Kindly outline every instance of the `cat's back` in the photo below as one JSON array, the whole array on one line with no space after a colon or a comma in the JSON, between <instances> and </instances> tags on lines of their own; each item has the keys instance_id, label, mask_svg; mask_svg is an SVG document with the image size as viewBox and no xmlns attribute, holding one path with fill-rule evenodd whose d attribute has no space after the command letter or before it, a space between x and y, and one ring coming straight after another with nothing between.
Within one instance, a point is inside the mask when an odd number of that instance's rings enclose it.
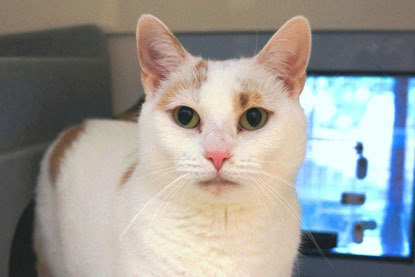
<instances>
[{"instance_id":1,"label":"cat's back","mask_svg":"<svg viewBox=\"0 0 415 277\"><path fill-rule=\"evenodd\" d=\"M41 170L45 173L43 177L48 178L51 186L62 189L67 186L73 186L78 180L90 185L97 184L97 178L109 181L108 177L113 175L118 169L125 168L124 163L129 162L128 159L136 157L137 143L137 130L138 126L135 122L130 122L114 120L88 120L79 125L70 128L61 133L48 150L43 160ZM103 182L101 186L106 186Z\"/></svg>"},{"instance_id":2,"label":"cat's back","mask_svg":"<svg viewBox=\"0 0 415 277\"><path fill-rule=\"evenodd\" d=\"M39 258L39 262L45 264L52 264L59 268L47 269L53 272L70 272L73 276L75 268L91 268L87 265L106 262L110 258L108 253L111 253L110 244L102 244L103 241L111 239L109 227L114 201L126 168L136 161L138 123L110 120L88 120L81 124L70 128L63 132L48 149L43 159L37 188L36 199L35 248ZM85 263L73 268L64 268L67 265L80 262ZM103 273L103 277L109 272L89 272L94 275ZM85 256L79 260L79 256Z\"/></svg>"}]
</instances>

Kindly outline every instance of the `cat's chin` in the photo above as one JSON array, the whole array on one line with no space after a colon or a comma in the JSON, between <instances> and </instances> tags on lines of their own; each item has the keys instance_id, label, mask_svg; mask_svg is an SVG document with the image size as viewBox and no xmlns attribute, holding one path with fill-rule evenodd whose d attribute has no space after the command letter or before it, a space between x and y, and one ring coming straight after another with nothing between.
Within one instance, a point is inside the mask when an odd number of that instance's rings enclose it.
<instances>
[{"instance_id":1,"label":"cat's chin","mask_svg":"<svg viewBox=\"0 0 415 277\"><path fill-rule=\"evenodd\" d=\"M219 176L209 180L201 181L199 184L202 189L214 195L222 195L227 193L233 189L238 186L238 183L225 179Z\"/></svg>"}]
</instances>

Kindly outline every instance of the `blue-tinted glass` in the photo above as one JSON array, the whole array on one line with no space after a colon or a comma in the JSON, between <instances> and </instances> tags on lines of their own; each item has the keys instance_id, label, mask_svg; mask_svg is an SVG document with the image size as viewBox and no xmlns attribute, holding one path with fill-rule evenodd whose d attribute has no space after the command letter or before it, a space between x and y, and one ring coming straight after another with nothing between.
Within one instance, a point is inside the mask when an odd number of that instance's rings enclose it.
<instances>
[{"instance_id":1,"label":"blue-tinted glass","mask_svg":"<svg viewBox=\"0 0 415 277\"><path fill-rule=\"evenodd\" d=\"M409 257L411 253L411 227L413 200L415 137L415 78L386 76L309 76L301 97L301 103L307 116L309 140L306 157L297 179L297 189L303 209L303 229L313 231L334 232L338 234L338 247L331 251L338 253L374 256ZM342 196L365 195L364 204L342 203ZM367 174L356 169L360 160L360 166L367 162ZM360 142L364 150L360 154L355 147ZM363 225L363 237L358 237Z\"/></svg>"}]
</instances>

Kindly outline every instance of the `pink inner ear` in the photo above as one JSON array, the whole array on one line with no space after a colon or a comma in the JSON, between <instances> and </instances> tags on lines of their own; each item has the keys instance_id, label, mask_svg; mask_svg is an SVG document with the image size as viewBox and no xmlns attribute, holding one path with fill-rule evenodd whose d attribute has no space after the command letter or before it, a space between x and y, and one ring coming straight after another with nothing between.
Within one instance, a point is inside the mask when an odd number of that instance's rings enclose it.
<instances>
[{"instance_id":1,"label":"pink inner ear","mask_svg":"<svg viewBox=\"0 0 415 277\"><path fill-rule=\"evenodd\" d=\"M280 29L269 41L256 57L256 61L265 67L276 75L276 78L284 81L292 94L297 96L300 94L304 84L306 68L309 60L311 49L311 31L308 22L302 17L295 17L287 22Z\"/></svg>"},{"instance_id":2,"label":"pink inner ear","mask_svg":"<svg viewBox=\"0 0 415 277\"><path fill-rule=\"evenodd\" d=\"M156 92L155 91L162 80L166 79L177 67L183 63L188 55L176 38L166 26L161 21L154 17L149 15L144 15L139 20L137 28L137 36L138 54L142 72L142 82L146 91Z\"/></svg>"}]
</instances>

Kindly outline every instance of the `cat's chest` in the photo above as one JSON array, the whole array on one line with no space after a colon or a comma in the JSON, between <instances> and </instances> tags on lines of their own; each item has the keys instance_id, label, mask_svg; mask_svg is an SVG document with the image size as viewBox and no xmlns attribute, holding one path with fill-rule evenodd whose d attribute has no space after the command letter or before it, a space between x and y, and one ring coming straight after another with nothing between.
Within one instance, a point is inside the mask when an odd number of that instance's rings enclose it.
<instances>
[{"instance_id":1,"label":"cat's chest","mask_svg":"<svg viewBox=\"0 0 415 277\"><path fill-rule=\"evenodd\" d=\"M209 210L189 210L178 213L174 209L160 211L156 214L141 217L134 241L140 245L136 250L141 262L134 264L135 269L144 275L165 276L253 276L253 270L261 272L266 269L267 264L272 264L271 249L268 244L272 238L270 226L265 222L261 222L260 218L256 218L257 214L244 211L229 211L224 208Z\"/></svg>"}]
</instances>

